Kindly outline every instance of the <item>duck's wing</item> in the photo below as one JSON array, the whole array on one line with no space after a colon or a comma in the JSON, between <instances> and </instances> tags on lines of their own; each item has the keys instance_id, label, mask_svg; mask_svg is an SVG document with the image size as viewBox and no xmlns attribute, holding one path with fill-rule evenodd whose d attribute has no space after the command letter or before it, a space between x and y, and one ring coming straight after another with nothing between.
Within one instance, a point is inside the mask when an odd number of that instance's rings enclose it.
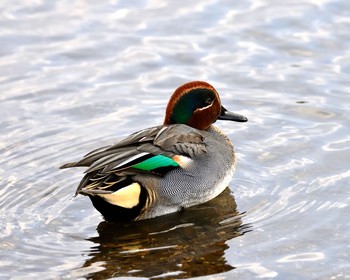
<instances>
[{"instance_id":1,"label":"duck's wing","mask_svg":"<svg viewBox=\"0 0 350 280\"><path fill-rule=\"evenodd\" d=\"M131 176L143 173L150 173L156 176L163 176L172 169L184 167L196 157L206 153L206 147L204 143L204 137L200 131L185 125L171 125L169 126L158 126L139 131L131 135L119 142L110 146L99 148L87 154L79 161L63 165L61 168L66 168L82 166L88 167L85 172L86 174L78 186L77 192L88 192L92 194L112 193L130 183Z\"/></svg>"},{"instance_id":2,"label":"duck's wing","mask_svg":"<svg viewBox=\"0 0 350 280\"><path fill-rule=\"evenodd\" d=\"M103 159L113 156L118 155L122 158L127 158L129 153L133 153L137 154L136 150L137 146L147 142L152 141L162 127L161 125L156 127L148 128L135 133L120 141L115 144L107 146L101 147L92 151L85 155L82 159L78 161L65 164L60 167L61 169L73 167L90 167L95 163Z\"/></svg>"}]
</instances>

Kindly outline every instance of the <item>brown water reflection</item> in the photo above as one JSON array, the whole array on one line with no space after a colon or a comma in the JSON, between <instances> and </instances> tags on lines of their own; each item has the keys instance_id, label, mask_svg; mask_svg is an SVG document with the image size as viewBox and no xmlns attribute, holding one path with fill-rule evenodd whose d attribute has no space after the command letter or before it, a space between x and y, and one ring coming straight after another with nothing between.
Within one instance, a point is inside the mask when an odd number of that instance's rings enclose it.
<instances>
[{"instance_id":1,"label":"brown water reflection","mask_svg":"<svg viewBox=\"0 0 350 280\"><path fill-rule=\"evenodd\" d=\"M126 276L168 278L184 278L208 275L225 272L235 268L226 262L224 251L229 248L225 241L242 235L250 230L248 225L242 225L241 215L237 210L234 198L227 188L221 195L208 203L193 207L183 212L165 216L154 219L124 225L101 222L97 228L98 236L88 239L96 244L92 246L88 256L92 257L83 264L84 269L100 267L99 271L89 274L88 277L92 279L105 279L111 277Z\"/></svg>"}]
</instances>

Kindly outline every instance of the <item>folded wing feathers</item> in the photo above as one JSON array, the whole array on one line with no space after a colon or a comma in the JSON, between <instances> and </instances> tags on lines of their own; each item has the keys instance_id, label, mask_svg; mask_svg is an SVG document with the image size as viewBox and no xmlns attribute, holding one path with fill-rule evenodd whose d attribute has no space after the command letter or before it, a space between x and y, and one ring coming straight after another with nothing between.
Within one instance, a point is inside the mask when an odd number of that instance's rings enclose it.
<instances>
[{"instance_id":1,"label":"folded wing feathers","mask_svg":"<svg viewBox=\"0 0 350 280\"><path fill-rule=\"evenodd\" d=\"M184 155L193 158L206 153L206 146L203 142L204 138L197 130L185 125L173 125L171 126L159 126L143 130L133 134L119 142L113 145L102 147L94 150L86 155L80 161L66 164L60 168L66 168L80 166L87 166L86 174L81 181L77 189L76 194L80 193L93 194L109 194L113 192L110 188L126 179L128 176L132 176L136 174L150 172L148 171L129 167L142 162L150 157L150 155L163 155L172 158L177 155Z\"/></svg>"},{"instance_id":2,"label":"folded wing feathers","mask_svg":"<svg viewBox=\"0 0 350 280\"><path fill-rule=\"evenodd\" d=\"M154 144L161 147L164 150L170 151L176 154L183 154L188 155L193 158L202 154L206 153L206 147L204 143L203 144L204 137L199 133L192 128L187 126L181 125L176 125L178 126L173 126L169 128L169 133L162 133L163 131L159 132L155 139ZM181 128L179 132L172 134L170 130L177 128Z\"/></svg>"},{"instance_id":3,"label":"folded wing feathers","mask_svg":"<svg viewBox=\"0 0 350 280\"><path fill-rule=\"evenodd\" d=\"M143 158L152 155L163 155L171 158L176 155L186 155L192 158L206 153L206 147L203 141L203 136L197 131L192 128L185 125L174 125L169 127L165 126L159 126L143 130L133 134L119 142L113 145L97 149L89 153L81 160L77 162L65 164L60 168L65 168L79 166L88 166L89 168L85 171L86 175L79 184L77 192L82 189L101 188L107 187L111 184L106 181L111 172L119 176L120 180L124 180L126 176L145 171L141 170L129 170L128 167L133 166L138 159L142 162Z\"/></svg>"},{"instance_id":4,"label":"folded wing feathers","mask_svg":"<svg viewBox=\"0 0 350 280\"><path fill-rule=\"evenodd\" d=\"M135 156L139 153L134 149L125 151L120 153L116 153L116 150L114 149L112 154L104 156L92 163L89 168L84 172L86 173L93 172L93 171L101 169L110 164L113 163L114 166L116 166L127 159Z\"/></svg>"}]
</instances>

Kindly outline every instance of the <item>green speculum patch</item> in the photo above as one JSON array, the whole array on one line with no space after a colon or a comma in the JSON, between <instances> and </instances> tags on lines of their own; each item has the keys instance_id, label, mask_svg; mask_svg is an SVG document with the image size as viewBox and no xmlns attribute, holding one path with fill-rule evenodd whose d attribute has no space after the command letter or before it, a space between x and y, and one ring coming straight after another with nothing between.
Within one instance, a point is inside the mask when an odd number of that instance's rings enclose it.
<instances>
[{"instance_id":1,"label":"green speculum patch","mask_svg":"<svg viewBox=\"0 0 350 280\"><path fill-rule=\"evenodd\" d=\"M156 169L165 167L174 166L174 167L179 166L179 164L173 160L173 159L163 155L156 155L132 166L134 168L149 171Z\"/></svg>"}]
</instances>

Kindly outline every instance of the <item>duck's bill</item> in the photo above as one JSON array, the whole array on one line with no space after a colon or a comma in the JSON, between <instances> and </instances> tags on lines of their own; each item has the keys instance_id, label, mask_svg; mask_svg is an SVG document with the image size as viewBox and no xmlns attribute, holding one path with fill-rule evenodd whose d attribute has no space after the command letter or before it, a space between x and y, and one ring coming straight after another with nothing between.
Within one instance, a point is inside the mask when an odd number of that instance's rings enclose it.
<instances>
[{"instance_id":1,"label":"duck's bill","mask_svg":"<svg viewBox=\"0 0 350 280\"><path fill-rule=\"evenodd\" d=\"M229 111L222 106L221 108L221 112L218 118L220 120L227 120L239 122L247 122L248 120L245 116L235 113Z\"/></svg>"}]
</instances>

